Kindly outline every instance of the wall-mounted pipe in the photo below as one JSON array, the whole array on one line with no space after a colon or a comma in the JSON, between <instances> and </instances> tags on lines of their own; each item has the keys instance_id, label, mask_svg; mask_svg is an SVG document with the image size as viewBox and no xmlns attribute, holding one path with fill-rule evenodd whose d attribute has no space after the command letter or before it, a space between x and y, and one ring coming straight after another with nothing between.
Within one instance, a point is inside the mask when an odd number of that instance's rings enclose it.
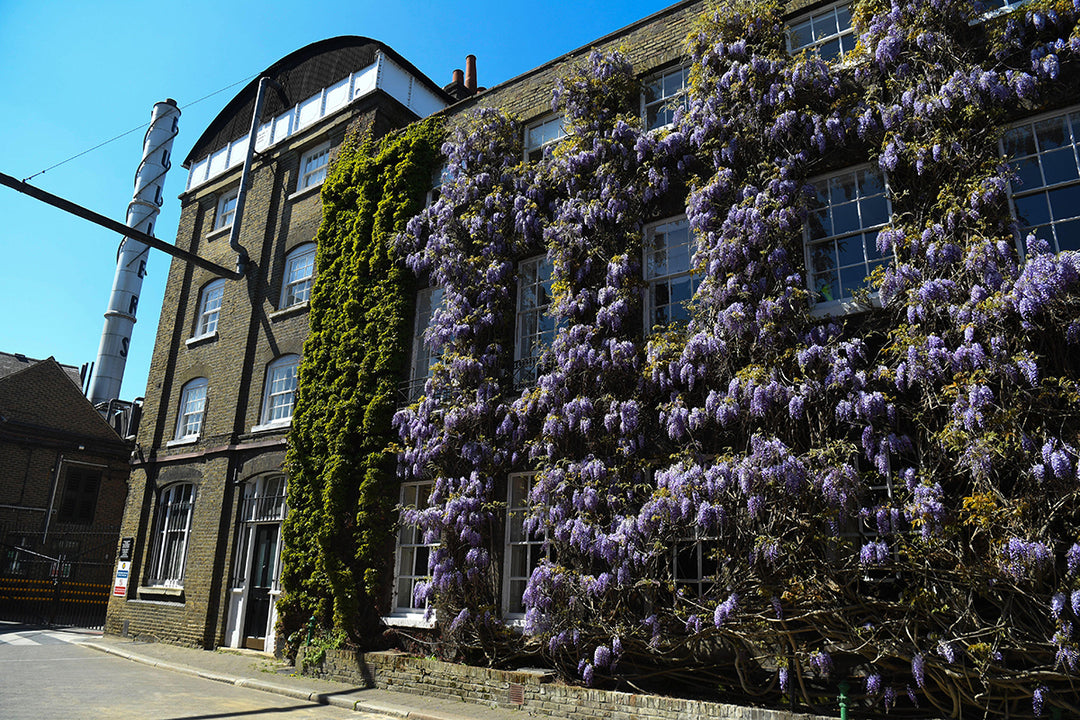
<instances>
[{"instance_id":1,"label":"wall-mounted pipe","mask_svg":"<svg viewBox=\"0 0 1080 720\"><path fill-rule=\"evenodd\" d=\"M248 136L248 142L238 190L233 222L229 237L230 248L237 252L236 269L241 276L245 275L249 261L249 256L245 248L238 243L244 214L246 195L250 186L250 173L255 151L260 118L265 100L266 90L272 85L277 86L280 92L280 87L267 76L260 78Z\"/></svg>"}]
</instances>

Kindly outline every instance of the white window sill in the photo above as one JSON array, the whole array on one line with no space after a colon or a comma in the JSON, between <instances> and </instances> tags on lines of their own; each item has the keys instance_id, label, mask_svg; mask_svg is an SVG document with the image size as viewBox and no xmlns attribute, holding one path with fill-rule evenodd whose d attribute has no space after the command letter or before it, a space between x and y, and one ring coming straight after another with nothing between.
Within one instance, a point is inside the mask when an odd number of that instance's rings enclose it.
<instances>
[{"instance_id":1,"label":"white window sill","mask_svg":"<svg viewBox=\"0 0 1080 720\"><path fill-rule=\"evenodd\" d=\"M216 329L214 332L192 337L185 341L185 345L189 348L216 340L218 335Z\"/></svg>"},{"instance_id":2,"label":"white window sill","mask_svg":"<svg viewBox=\"0 0 1080 720\"><path fill-rule=\"evenodd\" d=\"M267 423L256 425L251 428L251 433L256 433L269 432L277 430L288 429L291 425L291 417L283 420L278 420Z\"/></svg>"},{"instance_id":3,"label":"white window sill","mask_svg":"<svg viewBox=\"0 0 1080 720\"><path fill-rule=\"evenodd\" d=\"M199 435L191 436L170 440L166 442L165 447L167 448L183 446L196 444L199 439Z\"/></svg>"},{"instance_id":4,"label":"white window sill","mask_svg":"<svg viewBox=\"0 0 1080 720\"><path fill-rule=\"evenodd\" d=\"M405 627L414 628L431 629L436 626L436 618L434 612L429 619L424 612L402 612L381 617L382 622L389 627Z\"/></svg>"},{"instance_id":5,"label":"white window sill","mask_svg":"<svg viewBox=\"0 0 1080 720\"><path fill-rule=\"evenodd\" d=\"M812 317L842 317L868 311L872 308L880 308L881 304L878 294L874 293L870 296L871 306L866 305L851 298L835 301L818 302L812 306L810 313Z\"/></svg>"},{"instance_id":6,"label":"white window sill","mask_svg":"<svg viewBox=\"0 0 1080 720\"><path fill-rule=\"evenodd\" d=\"M184 591L183 586L138 586L137 593L140 598L146 596L158 596L183 597Z\"/></svg>"},{"instance_id":7,"label":"white window sill","mask_svg":"<svg viewBox=\"0 0 1080 720\"><path fill-rule=\"evenodd\" d=\"M317 190L321 188L325 181L325 179L296 191L287 197L287 201L292 201L300 199L312 194Z\"/></svg>"},{"instance_id":8,"label":"white window sill","mask_svg":"<svg viewBox=\"0 0 1080 720\"><path fill-rule=\"evenodd\" d=\"M206 234L206 241L211 241L226 236L232 231L233 223L213 230Z\"/></svg>"},{"instance_id":9,"label":"white window sill","mask_svg":"<svg viewBox=\"0 0 1080 720\"><path fill-rule=\"evenodd\" d=\"M281 319L309 311L310 307L310 301L305 301L270 313L268 317L271 321L275 321Z\"/></svg>"}]
</instances>

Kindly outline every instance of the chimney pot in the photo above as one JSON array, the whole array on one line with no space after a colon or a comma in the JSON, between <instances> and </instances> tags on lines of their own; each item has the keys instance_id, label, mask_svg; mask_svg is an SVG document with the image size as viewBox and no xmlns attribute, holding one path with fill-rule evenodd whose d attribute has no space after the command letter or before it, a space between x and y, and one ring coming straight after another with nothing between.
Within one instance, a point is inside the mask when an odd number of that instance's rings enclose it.
<instances>
[{"instance_id":1,"label":"chimney pot","mask_svg":"<svg viewBox=\"0 0 1080 720\"><path fill-rule=\"evenodd\" d=\"M454 69L452 73L452 83L456 86L460 86L464 84L464 75L462 69Z\"/></svg>"},{"instance_id":2,"label":"chimney pot","mask_svg":"<svg viewBox=\"0 0 1080 720\"><path fill-rule=\"evenodd\" d=\"M477 87L477 82L476 59L475 55L470 54L466 56L465 85L470 92L475 92Z\"/></svg>"}]
</instances>

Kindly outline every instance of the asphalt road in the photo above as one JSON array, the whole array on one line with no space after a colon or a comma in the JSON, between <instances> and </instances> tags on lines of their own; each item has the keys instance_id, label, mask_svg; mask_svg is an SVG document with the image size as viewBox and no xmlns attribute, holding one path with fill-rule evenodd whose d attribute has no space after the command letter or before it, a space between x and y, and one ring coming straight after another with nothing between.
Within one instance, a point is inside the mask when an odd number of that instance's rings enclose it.
<instances>
[{"instance_id":1,"label":"asphalt road","mask_svg":"<svg viewBox=\"0 0 1080 720\"><path fill-rule=\"evenodd\" d=\"M383 716L320 705L155 668L80 646L78 634L36 630L4 623L0 628L0 718L7 720L199 720L266 718L285 720L390 720Z\"/></svg>"}]
</instances>

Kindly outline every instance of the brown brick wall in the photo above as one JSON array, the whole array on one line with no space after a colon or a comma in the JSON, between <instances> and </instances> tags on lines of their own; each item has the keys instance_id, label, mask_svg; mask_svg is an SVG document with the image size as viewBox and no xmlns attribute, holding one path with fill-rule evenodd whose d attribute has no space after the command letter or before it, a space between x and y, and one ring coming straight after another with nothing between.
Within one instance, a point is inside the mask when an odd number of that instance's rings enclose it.
<instances>
[{"instance_id":1,"label":"brown brick wall","mask_svg":"<svg viewBox=\"0 0 1080 720\"><path fill-rule=\"evenodd\" d=\"M449 663L392 652L356 653L343 650L327 650L324 660L316 666L304 668L304 674L361 686L519 710L529 715L554 717L569 720L824 720L823 716L638 693L630 693L586 688L554 682L550 673L529 670L507 671ZM524 703L511 702L511 687L521 692ZM301 648L297 661L297 667L304 667L305 648Z\"/></svg>"}]
</instances>

